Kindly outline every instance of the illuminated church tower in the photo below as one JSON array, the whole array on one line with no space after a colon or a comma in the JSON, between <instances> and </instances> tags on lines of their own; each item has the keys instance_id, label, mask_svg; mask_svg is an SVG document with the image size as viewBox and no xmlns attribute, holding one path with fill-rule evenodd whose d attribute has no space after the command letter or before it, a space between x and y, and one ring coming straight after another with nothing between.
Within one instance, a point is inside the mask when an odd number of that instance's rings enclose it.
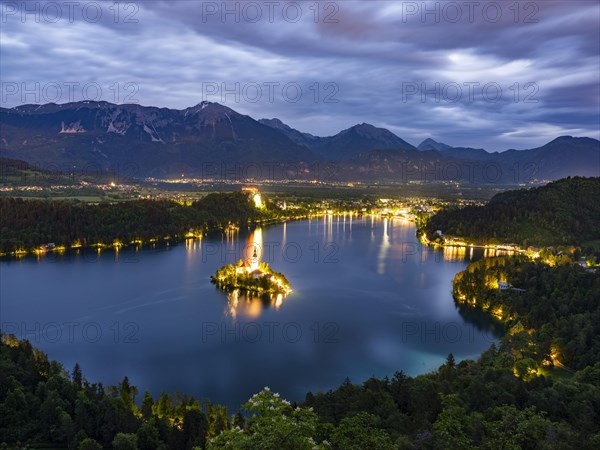
<instances>
[{"instance_id":1,"label":"illuminated church tower","mask_svg":"<svg viewBox=\"0 0 600 450\"><path fill-rule=\"evenodd\" d=\"M255 229L253 233L249 236L248 245L245 251L246 258L245 265L247 272L253 272L259 270L259 266L260 260L259 253L261 250L263 244L262 235L262 230L260 227Z\"/></svg>"},{"instance_id":2,"label":"illuminated church tower","mask_svg":"<svg viewBox=\"0 0 600 450\"><path fill-rule=\"evenodd\" d=\"M252 272L259 269L259 256L258 258L256 247L254 247L254 251L252 256L250 259L250 271Z\"/></svg>"}]
</instances>

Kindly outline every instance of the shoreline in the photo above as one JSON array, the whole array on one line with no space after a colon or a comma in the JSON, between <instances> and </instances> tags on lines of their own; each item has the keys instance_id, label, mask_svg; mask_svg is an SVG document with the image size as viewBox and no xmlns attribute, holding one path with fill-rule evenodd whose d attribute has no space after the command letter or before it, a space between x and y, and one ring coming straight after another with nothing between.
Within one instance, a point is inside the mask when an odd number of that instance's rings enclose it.
<instances>
[{"instance_id":1,"label":"shoreline","mask_svg":"<svg viewBox=\"0 0 600 450\"><path fill-rule=\"evenodd\" d=\"M200 240L209 234L218 232L225 233L229 230L236 231L240 230L240 225L232 225L231 228L224 228L220 227L212 228L196 228L193 232L189 232L182 236L178 235L152 238L148 240L136 239L128 243L124 243L117 239L113 239L112 244L106 244L102 242L91 244L82 244L78 241L69 246L63 245L59 245L47 247L50 244L40 244L32 249L21 249L10 252L0 252L0 260L5 259L20 259L30 255L42 256L49 254L62 254L68 251L84 249L95 249L99 250L108 249L118 251L125 248L139 248L145 245L152 244L150 245L162 244L167 246L171 243L181 243L190 240ZM304 220L310 216L292 217L269 219L263 221L246 224L250 227L275 225L284 223L289 221Z\"/></svg>"},{"instance_id":2,"label":"shoreline","mask_svg":"<svg viewBox=\"0 0 600 450\"><path fill-rule=\"evenodd\" d=\"M108 244L101 242L90 244L81 244L79 239L70 245L58 245L48 248L42 248L48 245L43 243L38 245L32 249L21 249L10 252L0 252L0 260L17 260L29 256L35 255L39 257L48 254L62 254L72 250L90 249L119 251L121 249L141 247L149 244L154 245L159 244L168 245L172 243L178 244L190 240L200 240L212 233L227 233L230 231L239 231L243 225L230 224L231 228L225 227L207 228L201 227L195 228L192 233L189 232L182 236L178 235L152 238L145 241L138 239L126 243L114 238L112 243ZM296 216L288 216L279 218L267 219L246 224L245 227L255 227L277 225L289 222L307 220L332 215L343 215L358 216L359 213L355 211L348 211L331 214L329 212L322 212L312 213Z\"/></svg>"},{"instance_id":3,"label":"shoreline","mask_svg":"<svg viewBox=\"0 0 600 450\"><path fill-rule=\"evenodd\" d=\"M532 259L535 259L540 256L538 254L540 249L535 251L524 249L519 246L511 244L478 244L465 242L461 240L457 242L453 241L449 243L433 241L428 239L425 232L421 229L417 229L417 237L420 243L425 246L447 248L451 247L466 248L477 248L494 250L497 252L503 252L507 254L521 254L528 256Z\"/></svg>"}]
</instances>

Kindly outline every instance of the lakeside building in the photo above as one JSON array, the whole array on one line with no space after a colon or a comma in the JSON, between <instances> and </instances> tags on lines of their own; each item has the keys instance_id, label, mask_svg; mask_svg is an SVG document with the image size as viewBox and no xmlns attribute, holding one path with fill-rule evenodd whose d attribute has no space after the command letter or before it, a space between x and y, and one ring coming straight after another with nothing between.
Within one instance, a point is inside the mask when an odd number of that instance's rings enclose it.
<instances>
[{"instance_id":1,"label":"lakeside building","mask_svg":"<svg viewBox=\"0 0 600 450\"><path fill-rule=\"evenodd\" d=\"M499 283L498 281L498 287L499 291L504 291L509 289L510 287L510 283L506 282L504 282L500 281Z\"/></svg>"}]
</instances>

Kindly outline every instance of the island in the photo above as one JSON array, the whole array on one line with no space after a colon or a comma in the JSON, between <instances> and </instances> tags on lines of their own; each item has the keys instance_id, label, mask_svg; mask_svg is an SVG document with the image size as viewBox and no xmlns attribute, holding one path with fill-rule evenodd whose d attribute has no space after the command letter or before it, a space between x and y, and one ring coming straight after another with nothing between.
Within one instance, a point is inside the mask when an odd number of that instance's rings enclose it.
<instances>
[{"instance_id":1,"label":"island","mask_svg":"<svg viewBox=\"0 0 600 450\"><path fill-rule=\"evenodd\" d=\"M211 276L211 280L219 289L228 290L239 289L243 291L252 292L260 294L277 294L288 295L292 290L289 282L283 274L273 271L267 263L259 261L256 250L248 261L239 260L237 264L232 264L226 265L217 270L214 276Z\"/></svg>"}]
</instances>

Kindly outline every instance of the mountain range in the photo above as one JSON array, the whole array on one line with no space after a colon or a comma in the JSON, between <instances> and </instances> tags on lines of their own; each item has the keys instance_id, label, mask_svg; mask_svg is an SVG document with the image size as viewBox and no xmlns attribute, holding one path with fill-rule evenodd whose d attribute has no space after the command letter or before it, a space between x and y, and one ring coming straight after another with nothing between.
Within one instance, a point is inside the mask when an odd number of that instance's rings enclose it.
<instances>
[{"instance_id":1,"label":"mountain range","mask_svg":"<svg viewBox=\"0 0 600 450\"><path fill-rule=\"evenodd\" d=\"M388 130L365 123L358 124L350 128L344 130L333 136L327 137L320 137L298 131L285 124L278 119L259 119L260 123L267 125L280 131L297 144L304 146L320 156L330 160L343 160L356 156L365 150L376 149L415 149L415 147L400 138Z\"/></svg>"},{"instance_id":2,"label":"mountain range","mask_svg":"<svg viewBox=\"0 0 600 450\"><path fill-rule=\"evenodd\" d=\"M217 103L204 102L182 110L128 104L120 105L104 102L85 101L62 104L24 105L12 108L0 108L0 157L22 160L43 167L77 167L107 171L119 166L135 163L137 176L167 177L184 174L191 176L206 174L208 167L226 167L230 174L233 166L283 167L287 177L319 178L319 166L328 165L329 181L344 180L386 181L436 180L502 183L515 183L537 180L552 180L568 176L600 176L600 142L594 139L562 136L538 148L497 152L465 147L453 147L428 138L415 147L388 130L365 123L355 125L332 136L320 137L294 129L276 118L256 120ZM259 170L263 178L274 178L266 175L274 171Z\"/></svg>"}]
</instances>

